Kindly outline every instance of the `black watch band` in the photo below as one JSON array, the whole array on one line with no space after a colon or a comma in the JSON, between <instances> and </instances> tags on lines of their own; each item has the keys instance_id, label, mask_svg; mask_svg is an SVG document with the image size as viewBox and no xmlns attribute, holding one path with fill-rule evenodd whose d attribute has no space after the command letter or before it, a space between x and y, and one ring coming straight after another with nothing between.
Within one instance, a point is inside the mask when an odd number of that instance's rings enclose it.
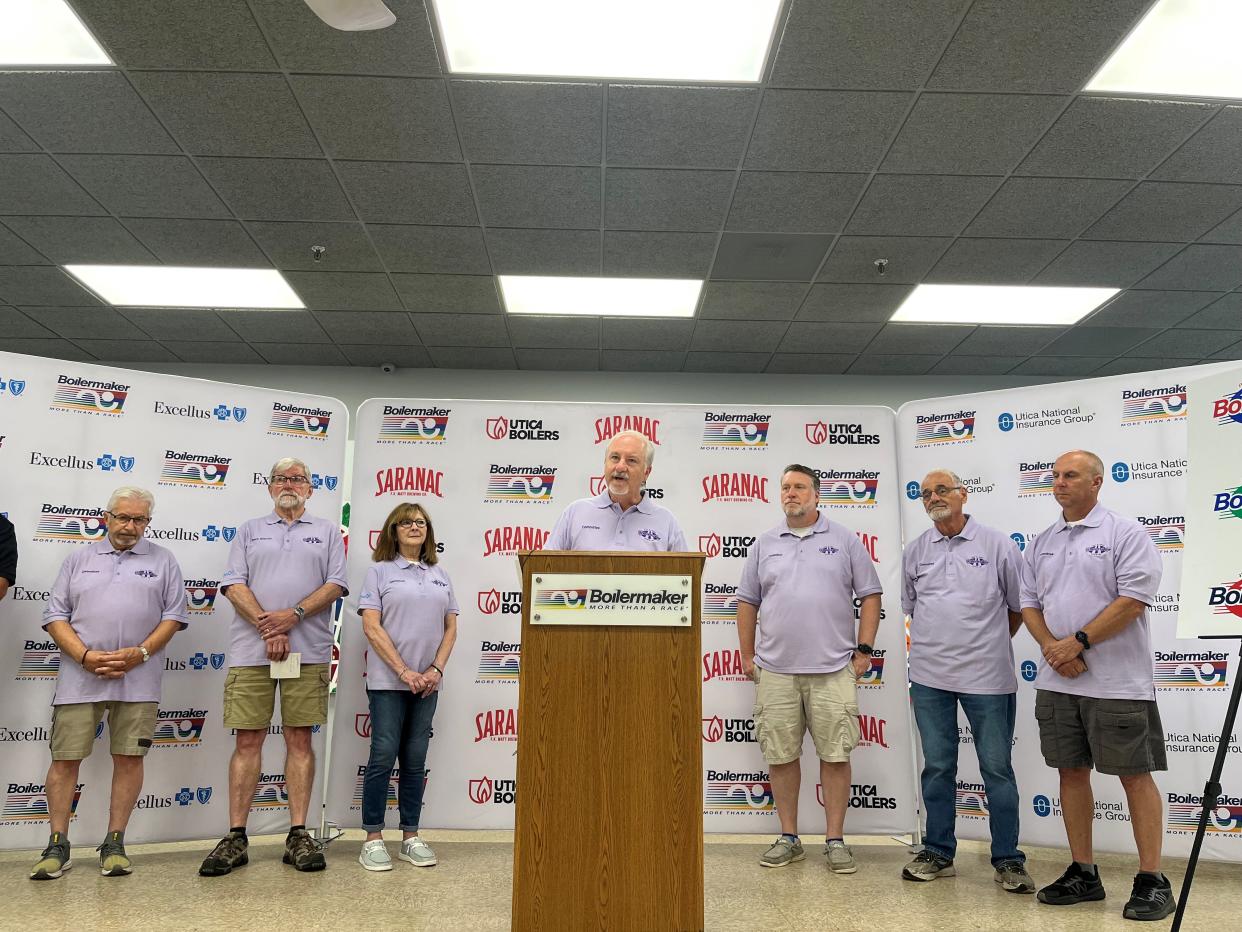
<instances>
[{"instance_id":1,"label":"black watch band","mask_svg":"<svg viewBox=\"0 0 1242 932\"><path fill-rule=\"evenodd\" d=\"M1075 638L1082 646L1084 651L1090 649L1091 646L1088 635L1084 631L1080 630L1075 633Z\"/></svg>"},{"instance_id":2,"label":"black watch band","mask_svg":"<svg viewBox=\"0 0 1242 932\"><path fill-rule=\"evenodd\" d=\"M873 649L872 645L860 642L860 643L856 645L855 651L864 655L870 656L873 655Z\"/></svg>"}]
</instances>

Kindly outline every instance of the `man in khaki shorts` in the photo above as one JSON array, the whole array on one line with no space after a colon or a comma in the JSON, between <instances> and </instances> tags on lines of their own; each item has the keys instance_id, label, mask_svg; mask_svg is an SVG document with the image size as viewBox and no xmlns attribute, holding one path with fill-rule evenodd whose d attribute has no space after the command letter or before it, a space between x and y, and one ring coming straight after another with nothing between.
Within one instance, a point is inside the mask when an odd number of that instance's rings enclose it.
<instances>
[{"instance_id":1,"label":"man in khaki shorts","mask_svg":"<svg viewBox=\"0 0 1242 932\"><path fill-rule=\"evenodd\" d=\"M182 571L171 552L143 538L153 510L154 497L145 490L127 486L116 489L106 506L106 538L78 547L63 562L44 613L44 627L61 651L53 707L50 766L45 787L51 833L48 845L29 876L37 881L55 879L72 866L68 830L81 760L91 755L97 728L107 715L113 773L108 832L99 850L103 876L124 876L133 871L124 847L124 833L142 787L145 756L152 743L160 698L165 646L187 624L186 601Z\"/></svg>"},{"instance_id":2,"label":"man in khaki shorts","mask_svg":"<svg viewBox=\"0 0 1242 932\"><path fill-rule=\"evenodd\" d=\"M286 748L285 775L291 824L282 860L301 872L323 870L326 864L321 848L305 827L316 763L311 742L313 726L325 724L332 643L332 605L347 592L344 545L337 521L306 515L306 503L313 493L309 471L302 461L287 457L276 462L269 473L268 491L276 506L273 512L247 521L238 531L220 587L234 608L224 698L224 727L236 730L236 743L229 770L230 831L201 864L200 876L220 876L248 862L247 820L260 774L262 747L272 720L276 693L280 691L282 730ZM272 663L296 660L300 665L298 675L277 679Z\"/></svg>"},{"instance_id":3,"label":"man in khaki shorts","mask_svg":"<svg viewBox=\"0 0 1242 932\"><path fill-rule=\"evenodd\" d=\"M782 867L806 857L797 832L797 806L800 783L800 756L804 734L809 728L819 757L826 819L826 854L831 871L844 874L857 871L851 849L844 844L843 827L851 782L850 753L860 740L855 680L867 670L880 618L881 584L869 555L854 533L817 512L820 480L811 468L793 463L781 476L781 500L786 520L760 536L750 552L738 590L737 623L743 669L756 683L755 721L760 748L766 761L783 833L759 860L764 867ZM861 600L857 628L853 608L855 597Z\"/></svg>"}]
</instances>

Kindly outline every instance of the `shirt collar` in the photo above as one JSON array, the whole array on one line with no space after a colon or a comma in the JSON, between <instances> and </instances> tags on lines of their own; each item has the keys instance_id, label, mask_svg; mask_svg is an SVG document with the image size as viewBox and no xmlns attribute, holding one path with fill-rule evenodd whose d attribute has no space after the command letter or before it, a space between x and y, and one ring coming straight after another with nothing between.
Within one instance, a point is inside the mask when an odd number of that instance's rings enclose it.
<instances>
[{"instance_id":1,"label":"shirt collar","mask_svg":"<svg viewBox=\"0 0 1242 932\"><path fill-rule=\"evenodd\" d=\"M825 513L819 512L816 522L810 526L810 532L807 536L818 533L823 533L829 531L829 519ZM797 536L785 521L780 527L780 535L787 534L791 536Z\"/></svg>"},{"instance_id":2,"label":"shirt collar","mask_svg":"<svg viewBox=\"0 0 1242 932\"><path fill-rule=\"evenodd\" d=\"M974 540L975 534L976 524L968 513L966 516L966 522L962 529L955 537L967 540ZM938 535L934 540L939 541L952 539L942 533L940 533L933 524L933 530L936 530Z\"/></svg>"},{"instance_id":3,"label":"shirt collar","mask_svg":"<svg viewBox=\"0 0 1242 932\"><path fill-rule=\"evenodd\" d=\"M118 551L106 536L94 544L95 552L101 554L132 552L137 555L145 555L149 553L151 549L151 542L144 537L135 543L134 547L127 551Z\"/></svg>"},{"instance_id":4,"label":"shirt collar","mask_svg":"<svg viewBox=\"0 0 1242 932\"><path fill-rule=\"evenodd\" d=\"M269 525L276 524L281 524L285 523L283 518L274 509L265 519L265 523ZM295 520L295 523L311 523L305 511L302 516Z\"/></svg>"},{"instance_id":5,"label":"shirt collar","mask_svg":"<svg viewBox=\"0 0 1242 932\"><path fill-rule=\"evenodd\" d=\"M1076 523L1091 527L1099 527L1103 522L1108 512L1106 508L1097 501L1090 512L1082 519ZM1057 528L1057 532L1067 529L1069 526L1062 513L1058 520Z\"/></svg>"},{"instance_id":6,"label":"shirt collar","mask_svg":"<svg viewBox=\"0 0 1242 932\"><path fill-rule=\"evenodd\" d=\"M592 500L596 507L603 509L609 508L615 504L606 489ZM638 511L644 514L650 514L654 513L654 507L649 503L645 491L638 503L633 507Z\"/></svg>"},{"instance_id":7,"label":"shirt collar","mask_svg":"<svg viewBox=\"0 0 1242 932\"><path fill-rule=\"evenodd\" d=\"M426 565L421 561L411 561L399 552L395 557L393 561L397 567L403 570L413 567L421 569L426 569Z\"/></svg>"}]
</instances>

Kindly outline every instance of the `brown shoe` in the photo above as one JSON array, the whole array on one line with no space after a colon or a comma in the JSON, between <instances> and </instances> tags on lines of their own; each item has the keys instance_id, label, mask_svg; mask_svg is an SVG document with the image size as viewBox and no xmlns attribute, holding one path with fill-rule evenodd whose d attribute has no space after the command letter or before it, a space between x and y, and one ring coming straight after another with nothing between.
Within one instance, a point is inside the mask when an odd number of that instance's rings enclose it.
<instances>
[{"instance_id":1,"label":"brown shoe","mask_svg":"<svg viewBox=\"0 0 1242 932\"><path fill-rule=\"evenodd\" d=\"M283 863L292 865L297 871L308 872L319 871L326 868L326 862L320 844L304 829L298 829L290 832L286 839Z\"/></svg>"}]
</instances>

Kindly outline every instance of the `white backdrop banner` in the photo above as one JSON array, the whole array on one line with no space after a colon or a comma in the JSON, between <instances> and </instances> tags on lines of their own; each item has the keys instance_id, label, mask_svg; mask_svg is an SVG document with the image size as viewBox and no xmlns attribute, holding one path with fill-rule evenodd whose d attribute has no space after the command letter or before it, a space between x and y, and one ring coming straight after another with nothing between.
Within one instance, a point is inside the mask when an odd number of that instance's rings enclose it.
<instances>
[{"instance_id":1,"label":"white backdrop banner","mask_svg":"<svg viewBox=\"0 0 1242 932\"><path fill-rule=\"evenodd\" d=\"M348 411L335 399L0 352L0 508L15 525L20 552L18 581L0 605L0 743L0 848L41 847L47 838L47 805L43 785L49 761L50 706L60 658L56 645L41 627L42 614L61 563L74 548L104 536L103 511L110 491L124 484L152 490L157 502L147 536L173 552L184 574L191 625L173 638L166 651L159 724L146 763L145 783L126 837L135 842L216 836L228 828L227 766L234 738L222 725L222 694L232 606L216 591L232 540L243 521L272 510L265 477L272 463L286 455L306 461L316 488L308 508L322 516L340 516ZM84 844L106 831L111 766L105 725L81 771L71 837ZM250 824L254 832L282 831L287 824L282 742L278 736L268 739ZM318 815L317 786L311 815Z\"/></svg>"},{"instance_id":2,"label":"white backdrop banner","mask_svg":"<svg viewBox=\"0 0 1242 932\"><path fill-rule=\"evenodd\" d=\"M903 529L911 540L930 524L917 493L925 473L940 466L958 472L969 491L968 514L1010 535L1023 550L1060 514L1052 493L1051 465L1060 453L1081 447L1099 454L1108 471L1100 502L1143 523L1163 558L1164 572L1156 604L1149 609L1155 683L1167 743L1169 770L1155 775L1165 805L1167 853L1186 856L1199 818L1202 788L1209 772L1229 694L1233 647L1214 641L1180 640L1176 636L1187 508L1187 411L1204 402L1188 381L1214 371L1232 371L1235 392L1242 370L1233 365L1197 367L910 402L898 411L899 458L904 489ZM1023 628L1014 639L1019 676L1018 722L1014 752L1021 802L1021 839L1027 843L1065 847L1056 772L1043 763L1033 709L1038 647ZM963 748L957 790L958 833L962 838L988 838L987 802L964 715L958 724ZM1134 851L1124 793L1116 778L1096 776L1095 845L1101 850ZM1204 857L1242 861L1242 807L1221 806L1209 821ZM1225 797L1242 796L1242 776L1235 765L1225 779ZM1236 467L1217 447L1201 454ZM1233 737L1229 748L1236 755L1240 747Z\"/></svg>"},{"instance_id":3,"label":"white backdrop banner","mask_svg":"<svg viewBox=\"0 0 1242 932\"><path fill-rule=\"evenodd\" d=\"M433 518L443 565L452 579L461 610L458 641L445 676L430 752L423 824L429 827L511 828L514 819L517 683L521 660L521 594L515 551L540 548L565 505L600 491L606 443L620 430L637 429L657 445L648 494L676 514L691 547L708 552L703 591L704 825L711 832L778 832L768 772L753 737L753 685L742 675L736 630L736 590L744 561L758 534L780 522L779 479L783 466L798 461L822 472L821 507L858 534L876 562L885 590L885 615L872 668L860 688L863 744L853 756L854 773L847 832L910 831L915 821L902 631L896 585L900 551L893 413L881 407L734 407L380 399L366 402L357 413L351 508L350 580L361 580L371 557L368 543L396 503L409 500L424 506ZM369 750L369 722L363 677L364 639L354 594L346 603L329 817L351 827L360 823L362 777ZM822 831L817 767L808 741L799 819L808 832ZM652 787L652 805L659 805L660 788ZM395 807L395 772L389 804Z\"/></svg>"}]
</instances>

